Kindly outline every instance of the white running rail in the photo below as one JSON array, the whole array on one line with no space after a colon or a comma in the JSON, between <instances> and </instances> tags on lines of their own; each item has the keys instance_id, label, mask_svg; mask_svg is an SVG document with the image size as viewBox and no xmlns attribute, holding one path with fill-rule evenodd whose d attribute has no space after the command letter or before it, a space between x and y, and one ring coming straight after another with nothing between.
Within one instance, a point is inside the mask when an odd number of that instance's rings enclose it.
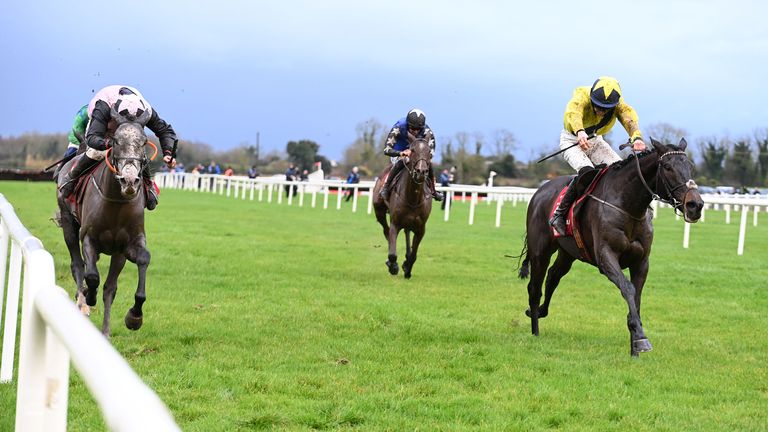
<instances>
[{"instance_id":1,"label":"white running rail","mask_svg":"<svg viewBox=\"0 0 768 432\"><path fill-rule=\"evenodd\" d=\"M0 319L2 319L2 301L7 269L8 278L0 376L1 385L8 385L12 378L20 286L23 273L23 287L15 427L16 432L57 432L66 430L70 359L102 410L103 417L111 431L180 431L169 411L156 394L138 377L125 360L78 310L62 288L56 286L53 259L38 239L32 236L19 220L9 202L0 193L0 277L4 278L0 286ZM10 261L6 260L10 243Z\"/></svg>"}]
</instances>

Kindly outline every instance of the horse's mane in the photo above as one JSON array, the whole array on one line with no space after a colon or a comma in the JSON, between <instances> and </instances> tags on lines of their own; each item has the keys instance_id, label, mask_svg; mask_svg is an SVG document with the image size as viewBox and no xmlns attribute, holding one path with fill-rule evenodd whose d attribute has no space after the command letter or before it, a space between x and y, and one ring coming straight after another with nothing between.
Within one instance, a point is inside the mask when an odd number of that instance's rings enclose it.
<instances>
[{"instance_id":1,"label":"horse's mane","mask_svg":"<svg viewBox=\"0 0 768 432\"><path fill-rule=\"evenodd\" d=\"M631 154L625 159L614 162L611 166L614 170L618 170L622 168L631 162L636 157L639 159L643 158L651 154L656 152L655 148L651 149L648 149L636 154Z\"/></svg>"}]
</instances>

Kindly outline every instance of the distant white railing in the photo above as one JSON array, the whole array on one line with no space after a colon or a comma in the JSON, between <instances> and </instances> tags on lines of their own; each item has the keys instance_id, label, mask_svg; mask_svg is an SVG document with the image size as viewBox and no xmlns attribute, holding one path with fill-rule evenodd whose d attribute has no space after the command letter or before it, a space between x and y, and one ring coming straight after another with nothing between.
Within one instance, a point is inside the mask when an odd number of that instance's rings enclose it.
<instances>
[{"instance_id":1,"label":"distant white railing","mask_svg":"<svg viewBox=\"0 0 768 432\"><path fill-rule=\"evenodd\" d=\"M155 393L145 385L122 357L79 311L63 289L55 285L54 263L52 257L21 223L9 202L0 193L0 274L5 282L6 269L8 273L7 296L0 373L0 382L7 384L12 378L19 296L23 273L23 288L15 428L17 432L66 431L70 358L100 407L106 423L112 431L180 431L165 406ZM0 320L2 317L2 298L4 283L0 283ZM10 261L6 261L10 244Z\"/></svg>"},{"instance_id":2,"label":"distant white railing","mask_svg":"<svg viewBox=\"0 0 768 432\"><path fill-rule=\"evenodd\" d=\"M283 176L249 178L241 176L228 176L205 174L181 173L160 173L155 176L155 180L161 188L179 189L219 194L229 197L271 202L274 200L281 205L284 199L291 206L296 198L301 208L308 198L312 209L318 205L318 199L322 199L322 208L327 209L332 196L335 195L335 208L340 211L347 192L351 190L352 212L357 212L360 197L367 197L367 214L372 213L372 192L375 181L365 181L355 184L348 184L340 180L314 180L310 174L310 181L286 181ZM514 207L520 202L527 203L537 189L514 187L492 187L468 185L453 185L449 187L437 187L437 189L453 196L455 200L469 203L470 208L468 224L474 224L475 207L481 200L489 204L496 202L495 226L500 228L503 204L510 202ZM450 217L451 201L445 205L444 220L448 221Z\"/></svg>"},{"instance_id":3,"label":"distant white railing","mask_svg":"<svg viewBox=\"0 0 768 432\"><path fill-rule=\"evenodd\" d=\"M364 181L357 184L347 184L340 180L313 180L311 174L308 182L285 181L283 176L249 178L240 176L228 176L205 174L181 173L158 173L155 178L161 188L181 189L220 194L229 197L262 201L282 203L284 194L288 205L293 205L294 198L298 197L298 206L304 206L305 196L311 197L311 207L316 207L318 195L323 199L323 208L327 209L332 192L336 194L336 210L342 209L342 201L346 191L353 190L351 211L356 213L358 206L358 197L367 196L367 213L372 213L372 198L370 192L374 186L374 181ZM496 207L494 226L500 228L503 206L507 203L516 204L529 202L536 189L515 187L494 187L467 185L453 185L449 187L436 187L455 199L445 202L443 220L449 221L452 202L470 203L468 225L474 224L476 206L482 201L491 206L495 201ZM747 214L751 208L753 212L753 225L757 227L758 221L757 215L761 207L768 208L768 197L760 195L735 195L703 194L705 205L700 223L705 221L706 211L723 209L726 213L726 223L730 224L731 211L741 211L741 222L737 254L742 255L744 250ZM690 224L685 223L684 229L683 248L689 248ZM655 210L661 207L670 207L655 201L651 204ZM654 218L659 213L655 211Z\"/></svg>"}]
</instances>

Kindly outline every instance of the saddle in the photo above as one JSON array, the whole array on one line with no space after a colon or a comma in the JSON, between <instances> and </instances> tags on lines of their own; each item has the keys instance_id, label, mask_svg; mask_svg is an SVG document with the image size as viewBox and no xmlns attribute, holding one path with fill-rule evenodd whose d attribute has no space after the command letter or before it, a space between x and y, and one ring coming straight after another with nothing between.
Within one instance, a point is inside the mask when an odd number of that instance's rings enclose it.
<instances>
[{"instance_id":1,"label":"saddle","mask_svg":"<svg viewBox=\"0 0 768 432\"><path fill-rule=\"evenodd\" d=\"M586 262L594 263L585 247L581 233L579 223L578 216L583 205L588 196L597 186L608 169L606 165L598 169L587 172L578 177L576 188L577 197L569 209L566 215L566 236L561 236L552 228L553 236L558 239L561 246L574 256ZM560 192L557 198L550 214L550 219L559 205L569 186L566 185Z\"/></svg>"},{"instance_id":2,"label":"saddle","mask_svg":"<svg viewBox=\"0 0 768 432\"><path fill-rule=\"evenodd\" d=\"M80 208L86 191L88 187L89 181L92 177L94 172L100 165L104 164L104 161L100 161L87 169L75 180L76 182L73 192L66 200L72 214L79 223L80 215ZM74 165L74 163L70 168L70 172Z\"/></svg>"}]
</instances>

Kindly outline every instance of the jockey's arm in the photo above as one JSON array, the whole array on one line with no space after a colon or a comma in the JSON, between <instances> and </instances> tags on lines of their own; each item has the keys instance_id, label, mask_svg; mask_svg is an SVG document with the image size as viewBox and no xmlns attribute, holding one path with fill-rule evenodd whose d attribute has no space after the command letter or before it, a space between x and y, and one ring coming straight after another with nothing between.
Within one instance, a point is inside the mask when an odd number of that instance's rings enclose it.
<instances>
[{"instance_id":1,"label":"jockey's arm","mask_svg":"<svg viewBox=\"0 0 768 432\"><path fill-rule=\"evenodd\" d=\"M107 149L106 135L109 122L111 118L110 108L106 102L100 100L97 101L91 114L91 119L85 137L87 146L94 149L103 151Z\"/></svg>"},{"instance_id":2,"label":"jockey's arm","mask_svg":"<svg viewBox=\"0 0 768 432\"><path fill-rule=\"evenodd\" d=\"M175 155L173 155L173 149L174 145L178 140L175 132L171 125L160 118L155 109L153 109L152 115L147 123L147 127L158 137L162 150L163 156L163 160L169 167L173 168L175 165Z\"/></svg>"}]
</instances>

